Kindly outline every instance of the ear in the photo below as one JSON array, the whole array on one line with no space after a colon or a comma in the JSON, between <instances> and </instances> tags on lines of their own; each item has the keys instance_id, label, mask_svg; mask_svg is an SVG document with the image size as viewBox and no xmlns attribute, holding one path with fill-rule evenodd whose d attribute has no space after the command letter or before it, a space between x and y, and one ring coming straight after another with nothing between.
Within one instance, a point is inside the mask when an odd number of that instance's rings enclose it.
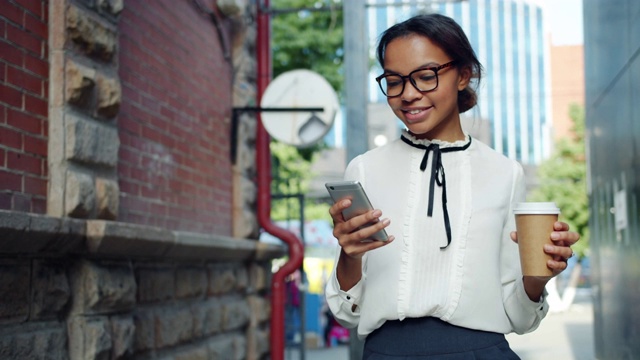
<instances>
[{"instance_id":1,"label":"ear","mask_svg":"<svg viewBox=\"0 0 640 360\"><path fill-rule=\"evenodd\" d=\"M462 91L463 90L469 85L472 73L471 67L464 67L459 70L458 79L458 91Z\"/></svg>"}]
</instances>

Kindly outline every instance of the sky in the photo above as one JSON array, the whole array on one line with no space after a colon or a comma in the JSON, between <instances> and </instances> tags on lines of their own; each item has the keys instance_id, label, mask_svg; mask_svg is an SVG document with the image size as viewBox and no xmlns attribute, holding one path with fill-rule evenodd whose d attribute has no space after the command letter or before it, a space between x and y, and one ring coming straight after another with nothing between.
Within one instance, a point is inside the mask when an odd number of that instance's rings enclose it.
<instances>
[{"instance_id":1,"label":"sky","mask_svg":"<svg viewBox=\"0 0 640 360\"><path fill-rule=\"evenodd\" d=\"M583 0L532 0L543 6L545 14L545 20L548 31L551 33L551 43L556 46L567 45L579 45L583 44L583 21L582 6Z\"/></svg>"}]
</instances>

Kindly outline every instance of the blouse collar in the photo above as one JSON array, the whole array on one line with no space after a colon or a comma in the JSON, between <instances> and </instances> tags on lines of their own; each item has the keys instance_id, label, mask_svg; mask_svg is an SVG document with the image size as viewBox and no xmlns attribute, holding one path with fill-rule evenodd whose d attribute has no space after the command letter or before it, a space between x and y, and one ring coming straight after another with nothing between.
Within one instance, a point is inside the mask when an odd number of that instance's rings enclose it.
<instances>
[{"instance_id":1,"label":"blouse collar","mask_svg":"<svg viewBox=\"0 0 640 360\"><path fill-rule=\"evenodd\" d=\"M438 139L428 140L430 139L418 139L405 128L402 132L402 136L409 140L412 144L419 145L428 146L432 144L436 144L442 149L452 147L463 147L471 142L471 137L466 133L464 133L466 139L458 140L454 142L450 142Z\"/></svg>"}]
</instances>

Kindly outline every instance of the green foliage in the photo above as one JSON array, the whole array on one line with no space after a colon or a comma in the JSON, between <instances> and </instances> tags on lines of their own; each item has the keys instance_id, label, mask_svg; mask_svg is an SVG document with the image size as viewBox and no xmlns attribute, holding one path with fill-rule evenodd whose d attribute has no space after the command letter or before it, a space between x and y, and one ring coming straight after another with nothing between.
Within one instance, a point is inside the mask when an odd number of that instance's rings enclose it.
<instances>
[{"instance_id":1,"label":"green foliage","mask_svg":"<svg viewBox=\"0 0 640 360\"><path fill-rule=\"evenodd\" d=\"M271 36L273 76L295 69L308 69L316 72L326 78L339 95L343 82L342 68L343 58L343 19L340 0L315 1L311 0L271 0L271 7L276 10L272 18L272 31ZM272 155L272 195L277 196L303 194L308 193L310 180L314 175L311 171L311 165L317 152L327 147L322 143L306 148L297 148L272 140L270 147ZM295 196L287 199L273 199L271 215L274 220L281 220L298 218L300 213L300 202ZM306 220L325 219L330 220L328 212L329 205L325 203L314 203L311 199L305 198L305 211L304 216ZM326 7L331 11L310 11L305 9ZM292 9L304 9L299 11L288 11Z\"/></svg>"},{"instance_id":2,"label":"green foliage","mask_svg":"<svg viewBox=\"0 0 640 360\"><path fill-rule=\"evenodd\" d=\"M538 173L539 187L534 190L528 200L533 201L554 201L558 205L562 212L560 219L569 224L572 230L578 232L581 236L581 240L573 247L575 252L581 256L588 255L589 239L589 229L588 224L589 214L588 199L586 189L585 127L585 117L584 108L574 104L570 108L569 114L574 123L572 129L573 137L562 139L556 143L553 155L539 166Z\"/></svg>"},{"instance_id":3,"label":"green foliage","mask_svg":"<svg viewBox=\"0 0 640 360\"><path fill-rule=\"evenodd\" d=\"M272 156L272 193L277 194L289 194L302 193L308 189L308 176L311 170L311 159L306 159L302 157L295 147L273 140L270 145Z\"/></svg>"},{"instance_id":4,"label":"green foliage","mask_svg":"<svg viewBox=\"0 0 640 360\"><path fill-rule=\"evenodd\" d=\"M327 11L314 11L304 10L293 12L278 13L272 17L272 61L274 77L284 72L295 69L308 69L316 72L326 78L339 95L341 92L343 81L342 67L343 61L343 19L340 1L333 0L325 1L301 0L274 0L270 3L274 9L299 9L325 7L333 10Z\"/></svg>"},{"instance_id":5,"label":"green foliage","mask_svg":"<svg viewBox=\"0 0 640 360\"><path fill-rule=\"evenodd\" d=\"M310 180L314 175L311 170L311 165L320 146L316 146L316 151L311 151L308 149L299 149L273 140L270 145L272 156L272 178L271 187L272 195L276 196L289 195L293 197L272 200L271 216L273 220L280 220L295 219L299 218L300 210L300 200L294 195L301 194L306 194L309 189L309 184ZM312 199L304 198L304 219L311 220L323 219L330 220L328 211L329 205L325 203L318 203L312 202Z\"/></svg>"}]
</instances>

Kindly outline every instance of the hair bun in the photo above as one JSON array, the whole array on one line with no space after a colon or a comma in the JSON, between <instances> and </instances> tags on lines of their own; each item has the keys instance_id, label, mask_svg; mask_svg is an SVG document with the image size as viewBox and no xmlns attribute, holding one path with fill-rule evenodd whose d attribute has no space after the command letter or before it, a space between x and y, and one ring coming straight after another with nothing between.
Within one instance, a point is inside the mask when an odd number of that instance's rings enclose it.
<instances>
[{"instance_id":1,"label":"hair bun","mask_svg":"<svg viewBox=\"0 0 640 360\"><path fill-rule=\"evenodd\" d=\"M476 91L469 86L458 92L458 97L457 101L459 113L463 113L472 108L477 104L477 95Z\"/></svg>"}]
</instances>

